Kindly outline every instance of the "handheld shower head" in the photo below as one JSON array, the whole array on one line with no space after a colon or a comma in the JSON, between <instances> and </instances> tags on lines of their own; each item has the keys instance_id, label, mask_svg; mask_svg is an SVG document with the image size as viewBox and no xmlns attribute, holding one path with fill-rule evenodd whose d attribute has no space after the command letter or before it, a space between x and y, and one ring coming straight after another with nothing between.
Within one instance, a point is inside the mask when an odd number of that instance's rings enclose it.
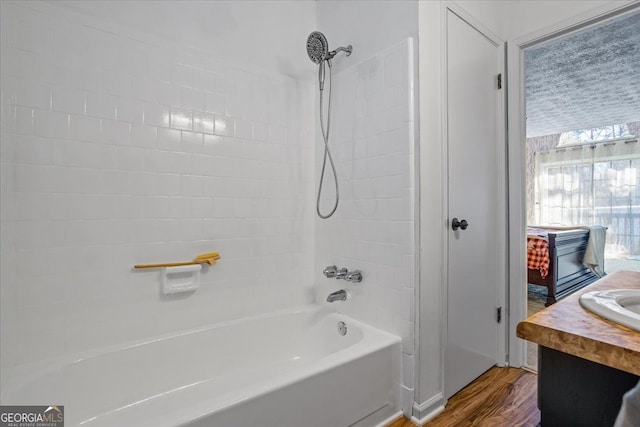
<instances>
[{"instance_id":1,"label":"handheld shower head","mask_svg":"<svg viewBox=\"0 0 640 427\"><path fill-rule=\"evenodd\" d=\"M327 59L327 55L329 54L328 47L328 43L326 37L320 32L314 31L309 35L306 43L308 56L314 63L319 64L324 60Z\"/></svg>"},{"instance_id":2,"label":"handheld shower head","mask_svg":"<svg viewBox=\"0 0 640 427\"><path fill-rule=\"evenodd\" d=\"M337 53L343 51L348 57L352 52L352 48L351 44L346 47L340 47L332 51L329 51L327 39L321 32L315 31L308 36L307 43L307 51L309 58L315 63L320 65L323 60L329 60L336 56Z\"/></svg>"},{"instance_id":3,"label":"handheld shower head","mask_svg":"<svg viewBox=\"0 0 640 427\"><path fill-rule=\"evenodd\" d=\"M340 47L332 51L329 51L327 39L321 32L315 31L309 34L306 45L308 56L314 63L319 65L319 72L318 74L320 90L324 90L325 70L325 60L331 68L331 59L339 52L343 50L348 57L352 52L352 48L351 44L346 47Z\"/></svg>"}]
</instances>

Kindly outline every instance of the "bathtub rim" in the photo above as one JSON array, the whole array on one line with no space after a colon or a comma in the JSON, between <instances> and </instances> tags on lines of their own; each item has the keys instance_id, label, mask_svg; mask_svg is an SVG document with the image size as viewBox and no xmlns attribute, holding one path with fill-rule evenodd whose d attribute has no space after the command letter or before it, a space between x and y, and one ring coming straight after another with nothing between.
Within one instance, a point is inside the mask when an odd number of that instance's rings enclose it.
<instances>
[{"instance_id":1,"label":"bathtub rim","mask_svg":"<svg viewBox=\"0 0 640 427\"><path fill-rule=\"evenodd\" d=\"M209 397L195 402L190 402L183 407L164 414L164 421L170 421L169 426L184 426L224 411L233 409L266 395L300 383L307 379L355 361L359 359L381 351L390 351L391 364L399 363L401 348L401 342L400 337L396 340L390 340L375 348L367 347L366 351L353 352L347 358L342 354L346 349L333 353L306 366L282 373L277 377L262 380L251 385L251 394L246 394L246 388L239 389L220 397ZM114 409L102 413L95 417L81 421L84 423L106 417L118 413L121 409ZM399 380L396 368L392 368L392 382ZM398 396L396 396L387 403L395 408ZM107 424L97 423L96 427L111 425L107 420ZM128 406L136 410L137 402ZM87 427L94 426L88 422ZM389 392L396 393L394 389ZM153 423L153 425L166 425ZM393 354L394 350L397 354ZM393 380L394 376L397 380Z\"/></svg>"},{"instance_id":2,"label":"bathtub rim","mask_svg":"<svg viewBox=\"0 0 640 427\"><path fill-rule=\"evenodd\" d=\"M322 317L329 316L336 317L336 321L342 320L349 325L355 325L363 331L363 336L361 340L315 361L311 365L316 367L315 372L297 378L304 378L322 371L321 366L325 369L330 369L342 363L347 363L356 359L364 354L368 354L395 344L401 345L400 337L345 315L324 305L311 303L264 313L212 323L192 328L165 333L153 336L95 348L19 365L11 368L2 376L0 403L5 405L5 396L10 395L11 391L35 381L39 378L83 361L114 353L180 337L266 319L290 315L303 314ZM354 345L362 349L361 353L352 351Z\"/></svg>"}]
</instances>

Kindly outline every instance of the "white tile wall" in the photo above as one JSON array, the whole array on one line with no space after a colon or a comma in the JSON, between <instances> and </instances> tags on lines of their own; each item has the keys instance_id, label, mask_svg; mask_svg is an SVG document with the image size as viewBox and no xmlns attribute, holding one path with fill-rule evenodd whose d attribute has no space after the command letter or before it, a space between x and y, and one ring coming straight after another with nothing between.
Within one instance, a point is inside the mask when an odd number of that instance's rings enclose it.
<instances>
[{"instance_id":1,"label":"white tile wall","mask_svg":"<svg viewBox=\"0 0 640 427\"><path fill-rule=\"evenodd\" d=\"M315 272L316 300L325 304L326 297L331 292L344 288L349 294L347 301L332 303L333 307L344 313L402 337L403 355L403 385L412 391L414 382L414 348L415 230L414 115L413 46L410 38L382 51L360 63L348 66L349 59L341 59L343 68L334 77L331 147L337 162L340 191L340 204L335 215L327 220L316 219ZM333 265L362 270L364 278L359 285L325 278L321 273L324 266ZM323 192L323 213L333 206L333 177L328 173ZM322 143L319 139L316 154L316 173L320 173L322 157ZM410 405L413 399L405 399L404 406Z\"/></svg>"},{"instance_id":2,"label":"white tile wall","mask_svg":"<svg viewBox=\"0 0 640 427\"><path fill-rule=\"evenodd\" d=\"M93 347L297 304L312 300L313 234L313 142L313 89L310 84L268 71L226 62L214 55L104 30L91 22L68 17L62 8L54 14L31 3L2 2L1 38L1 190L2 273L1 281L2 365L6 367ZM182 260L216 249L223 257L216 266L202 274L202 287L194 294L169 298L159 295L158 271L132 271L135 263Z\"/></svg>"}]
</instances>

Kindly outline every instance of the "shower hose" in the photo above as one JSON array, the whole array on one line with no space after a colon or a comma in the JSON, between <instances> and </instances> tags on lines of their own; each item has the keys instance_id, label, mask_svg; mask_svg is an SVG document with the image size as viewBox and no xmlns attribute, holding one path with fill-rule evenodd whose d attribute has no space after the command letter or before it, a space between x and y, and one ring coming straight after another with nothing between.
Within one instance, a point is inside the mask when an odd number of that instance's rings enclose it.
<instances>
[{"instance_id":1,"label":"shower hose","mask_svg":"<svg viewBox=\"0 0 640 427\"><path fill-rule=\"evenodd\" d=\"M317 197L316 210L319 217L323 219L326 219L330 217L336 212L339 201L339 191L337 174L333 159L329 147L329 136L331 115L332 95L332 65L330 60L326 60L329 66L329 86L328 103L326 123L326 128L325 128L323 108L323 95L322 82L320 88L320 123L324 144L324 153L321 173ZM331 211L326 215L321 213L320 208L320 202L327 160L328 158L333 173L335 185L335 190L336 194L335 199L335 203ZM324 60L319 65L319 75L323 75Z\"/></svg>"}]
</instances>

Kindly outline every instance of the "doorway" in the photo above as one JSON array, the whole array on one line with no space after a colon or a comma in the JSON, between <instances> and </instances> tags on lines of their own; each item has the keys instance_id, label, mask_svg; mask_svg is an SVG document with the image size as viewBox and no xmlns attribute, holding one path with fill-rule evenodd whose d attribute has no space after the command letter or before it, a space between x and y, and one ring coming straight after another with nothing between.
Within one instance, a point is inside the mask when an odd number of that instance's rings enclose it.
<instances>
[{"instance_id":1,"label":"doorway","mask_svg":"<svg viewBox=\"0 0 640 427\"><path fill-rule=\"evenodd\" d=\"M551 148L576 153L577 148L585 151L575 158L573 154L566 171L561 169L559 177L570 181L560 184L561 191L572 190L580 173L585 179L581 191L569 191L571 202L563 201L558 205L558 191L554 194L549 182L549 175L544 176L543 169L553 173L553 167L558 167L549 159L556 160L560 155L553 153L545 159L539 157L538 183L543 182L546 187L540 185L534 198L527 196L527 174L537 176L526 164L526 143L528 122L530 110L525 100L525 84L526 52L541 48L546 44L565 41L574 35L631 16L640 10L637 4L627 4L613 9L594 11L589 17L579 16L572 25L559 26L554 30L548 30L516 40L508 46L508 71L510 84L509 101L510 106L509 125L509 172L510 270L509 274L510 288L510 330L514 331L518 322L526 317L527 309L527 277L526 236L524 232L532 217L536 220L550 215L549 206L555 210L554 214L565 218L573 216L579 221L603 222L602 211L603 197L596 197L598 170L604 162L609 161L605 168L605 177L609 173L615 180L617 174L618 181L630 180L623 175L634 168L633 159L624 153L639 152L631 134L621 145L627 147L613 150L610 143L605 145L610 147L602 151L607 158L590 159L582 166L586 157L593 157L591 152L601 149L605 144L596 149L572 146L558 147L561 134L587 130L591 133L597 133L595 129L606 125L577 126L553 133L559 141ZM510 363L515 366L526 365L525 341L513 339L509 343ZM574 208L571 203L590 192L592 198L582 197L593 206L578 205ZM625 136L619 127L611 132L619 140ZM527 207L527 198L541 205ZM631 187L629 182L624 182L621 187L626 191ZM611 205L606 208L611 212L618 208ZM539 137L549 137L550 134L538 133ZM607 239L613 227L607 227ZM627 161L627 165L612 162ZM574 215L578 211L587 216ZM547 212L543 211L545 202L547 206ZM572 167L576 173L569 173ZM626 206L634 206L629 201ZM531 213L537 209L537 215ZM635 185L640 184L636 178ZM586 84L576 79L578 83Z\"/></svg>"},{"instance_id":2,"label":"doorway","mask_svg":"<svg viewBox=\"0 0 640 427\"><path fill-rule=\"evenodd\" d=\"M527 314L531 315L543 308L549 291L545 285L554 280L563 291L561 295L569 295L605 275L621 269L640 270L640 148L637 140L640 135L640 82L637 77L640 61L640 12L617 17L562 37L549 40L524 50L526 123L526 204L528 261ZM564 275L571 260L576 263L574 276L566 279L560 275L554 254L565 249L566 245L556 246L556 233L547 230L563 230L568 227L590 228L579 246L584 249L588 241L600 256L595 260L584 260L585 252L576 250L576 258L562 257ZM535 344L527 343L527 367L537 370L537 350ZM592 265L590 271L584 264ZM592 233L597 237L591 242Z\"/></svg>"}]
</instances>

